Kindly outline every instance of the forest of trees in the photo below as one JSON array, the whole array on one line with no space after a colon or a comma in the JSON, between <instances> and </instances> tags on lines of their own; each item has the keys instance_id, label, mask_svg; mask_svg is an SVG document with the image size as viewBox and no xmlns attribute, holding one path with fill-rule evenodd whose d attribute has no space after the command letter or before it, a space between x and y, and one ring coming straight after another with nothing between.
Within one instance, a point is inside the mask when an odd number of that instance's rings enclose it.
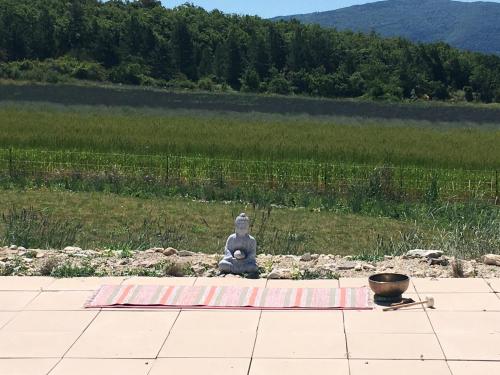
<instances>
[{"instance_id":1,"label":"forest of trees","mask_svg":"<svg viewBox=\"0 0 500 375\"><path fill-rule=\"evenodd\" d=\"M75 80L96 81L173 88L254 92L349 98L360 97L393 100L415 100L420 99L500 102L500 57L457 50L443 43L429 44L416 44L400 38L384 39L375 34L342 32L313 25L304 25L296 21L274 22L251 16L228 15L218 11L208 12L191 4L167 10L159 1L150 0L130 1L113 0L105 2L95 0L0 0L0 78L54 83Z\"/></svg>"}]
</instances>

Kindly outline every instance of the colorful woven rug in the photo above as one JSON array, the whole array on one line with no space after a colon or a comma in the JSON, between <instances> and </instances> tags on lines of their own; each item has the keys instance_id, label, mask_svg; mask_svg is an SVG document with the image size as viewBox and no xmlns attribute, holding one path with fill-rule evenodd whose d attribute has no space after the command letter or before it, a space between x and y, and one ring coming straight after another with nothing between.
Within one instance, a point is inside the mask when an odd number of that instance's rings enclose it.
<instances>
[{"instance_id":1,"label":"colorful woven rug","mask_svg":"<svg viewBox=\"0 0 500 375\"><path fill-rule=\"evenodd\" d=\"M312 309L316 310L331 309L372 309L368 288L270 288L214 286L150 286L132 285L116 286L106 285L101 287L87 303L85 307L90 308L114 308L118 307L129 308L137 307L158 308L190 308L213 309L268 309L272 310L295 309Z\"/></svg>"}]
</instances>

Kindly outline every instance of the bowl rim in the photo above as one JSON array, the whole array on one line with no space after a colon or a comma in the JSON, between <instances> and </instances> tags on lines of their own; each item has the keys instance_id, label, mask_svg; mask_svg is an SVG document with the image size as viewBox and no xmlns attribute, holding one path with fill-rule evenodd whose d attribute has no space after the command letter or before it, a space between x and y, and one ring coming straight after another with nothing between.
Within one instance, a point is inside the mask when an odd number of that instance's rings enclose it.
<instances>
[{"instance_id":1,"label":"bowl rim","mask_svg":"<svg viewBox=\"0 0 500 375\"><path fill-rule=\"evenodd\" d=\"M397 283L406 282L410 280L410 277L407 275L399 273L390 273L386 272L384 273L380 273L374 274L369 276L369 282L374 283L380 284ZM402 280L388 281L381 281L373 280L373 277L377 276L381 276L379 275L387 275L398 276L402 276Z\"/></svg>"}]
</instances>

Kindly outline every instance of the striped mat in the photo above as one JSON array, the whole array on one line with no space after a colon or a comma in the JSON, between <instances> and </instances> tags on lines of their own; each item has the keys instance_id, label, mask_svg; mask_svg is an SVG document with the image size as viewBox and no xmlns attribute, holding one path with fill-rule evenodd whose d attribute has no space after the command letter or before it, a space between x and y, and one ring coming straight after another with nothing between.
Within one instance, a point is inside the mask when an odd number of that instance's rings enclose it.
<instances>
[{"instance_id":1,"label":"striped mat","mask_svg":"<svg viewBox=\"0 0 500 375\"><path fill-rule=\"evenodd\" d=\"M268 309L272 310L295 309L312 309L316 310L331 309L371 309L370 295L367 288L272 288L213 286L158 286L126 285L118 286L104 285L98 290L84 306L88 308L109 308L116 307L131 308L135 307L160 308L189 308L212 309Z\"/></svg>"}]
</instances>

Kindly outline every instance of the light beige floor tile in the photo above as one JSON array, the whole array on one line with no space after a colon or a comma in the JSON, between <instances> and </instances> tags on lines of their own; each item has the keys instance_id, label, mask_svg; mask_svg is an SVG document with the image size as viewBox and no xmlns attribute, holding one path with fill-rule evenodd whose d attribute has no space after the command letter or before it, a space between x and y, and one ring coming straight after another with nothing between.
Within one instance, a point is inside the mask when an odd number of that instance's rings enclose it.
<instances>
[{"instance_id":1,"label":"light beige floor tile","mask_svg":"<svg viewBox=\"0 0 500 375\"><path fill-rule=\"evenodd\" d=\"M341 359L346 358L345 336L343 332L343 322L341 312L335 311L264 311L261 318L253 357L260 358L320 358Z\"/></svg>"},{"instance_id":2,"label":"light beige floor tile","mask_svg":"<svg viewBox=\"0 0 500 375\"><path fill-rule=\"evenodd\" d=\"M488 279L487 282L493 290L494 291L498 293L500 293L500 278L495 278L497 279Z\"/></svg>"},{"instance_id":3,"label":"light beige floor tile","mask_svg":"<svg viewBox=\"0 0 500 375\"><path fill-rule=\"evenodd\" d=\"M400 361L378 360L350 360L351 375L421 375L425 374L432 375L451 375L447 365L445 361L427 361L415 360L411 361L405 360Z\"/></svg>"},{"instance_id":4,"label":"light beige floor tile","mask_svg":"<svg viewBox=\"0 0 500 375\"><path fill-rule=\"evenodd\" d=\"M297 375L311 374L318 375L349 375L349 368L347 360L337 359L253 359L249 375L272 375L276 374Z\"/></svg>"},{"instance_id":5,"label":"light beige floor tile","mask_svg":"<svg viewBox=\"0 0 500 375\"><path fill-rule=\"evenodd\" d=\"M213 277L215 278L198 277L194 285L197 286L225 286L248 287L258 287L263 288L266 286L267 280L265 279L250 279L231 277Z\"/></svg>"},{"instance_id":6,"label":"light beige floor tile","mask_svg":"<svg viewBox=\"0 0 500 375\"><path fill-rule=\"evenodd\" d=\"M42 359L0 359L0 374L5 375L44 375L48 374L50 370L60 359L54 358L44 358Z\"/></svg>"},{"instance_id":7,"label":"light beige floor tile","mask_svg":"<svg viewBox=\"0 0 500 375\"><path fill-rule=\"evenodd\" d=\"M267 285L268 288L338 288L339 286L338 280L328 280L323 280L268 280Z\"/></svg>"},{"instance_id":8,"label":"light beige floor tile","mask_svg":"<svg viewBox=\"0 0 500 375\"><path fill-rule=\"evenodd\" d=\"M179 316L159 356L164 357L208 357L247 358L251 356L260 314L260 311L220 311L206 310L204 311L182 311Z\"/></svg>"},{"instance_id":9,"label":"light beige floor tile","mask_svg":"<svg viewBox=\"0 0 500 375\"><path fill-rule=\"evenodd\" d=\"M483 333L487 334L492 333L500 334L500 312L455 312L433 311L429 311L428 314L436 333L461 333L465 334L472 333Z\"/></svg>"},{"instance_id":10,"label":"light beige floor tile","mask_svg":"<svg viewBox=\"0 0 500 375\"><path fill-rule=\"evenodd\" d=\"M33 291L0 291L0 311L16 311L21 310L41 292Z\"/></svg>"},{"instance_id":11,"label":"light beige floor tile","mask_svg":"<svg viewBox=\"0 0 500 375\"><path fill-rule=\"evenodd\" d=\"M16 313L11 311L9 312L0 311L0 329L10 321L16 314Z\"/></svg>"},{"instance_id":12,"label":"light beige floor tile","mask_svg":"<svg viewBox=\"0 0 500 375\"><path fill-rule=\"evenodd\" d=\"M497 298L494 293L437 293L433 295L435 302L435 311L500 311L500 299Z\"/></svg>"},{"instance_id":13,"label":"light beige floor tile","mask_svg":"<svg viewBox=\"0 0 500 375\"><path fill-rule=\"evenodd\" d=\"M448 360L473 360L500 361L500 334L470 333L436 333L439 339L444 352Z\"/></svg>"},{"instance_id":14,"label":"light beige floor tile","mask_svg":"<svg viewBox=\"0 0 500 375\"><path fill-rule=\"evenodd\" d=\"M15 316L11 321L0 330L0 356L4 358L18 358L61 357L70 347L89 324L97 313L89 311L22 311Z\"/></svg>"},{"instance_id":15,"label":"light beige floor tile","mask_svg":"<svg viewBox=\"0 0 500 375\"><path fill-rule=\"evenodd\" d=\"M68 353L66 357L77 358L155 358L159 351L178 314L177 312L167 311L101 311L92 324L78 340Z\"/></svg>"},{"instance_id":16,"label":"light beige floor tile","mask_svg":"<svg viewBox=\"0 0 500 375\"><path fill-rule=\"evenodd\" d=\"M76 359L66 358L62 360L50 374L51 375L111 375L115 374L124 375L147 375L151 368L154 360L140 359Z\"/></svg>"},{"instance_id":17,"label":"light beige floor tile","mask_svg":"<svg viewBox=\"0 0 500 375\"><path fill-rule=\"evenodd\" d=\"M100 286L105 285L119 285L127 278L123 277L85 277L81 278L73 278L57 279L51 284L44 288L44 290L49 291L92 291L97 290Z\"/></svg>"},{"instance_id":18,"label":"light beige floor tile","mask_svg":"<svg viewBox=\"0 0 500 375\"><path fill-rule=\"evenodd\" d=\"M500 374L500 362L479 362L457 361L449 361L448 363L452 371L453 375L496 375Z\"/></svg>"},{"instance_id":19,"label":"light beige floor tile","mask_svg":"<svg viewBox=\"0 0 500 375\"><path fill-rule=\"evenodd\" d=\"M361 278L341 278L339 279L339 283L340 287L347 288L368 287L369 287L368 281L368 277L365 277Z\"/></svg>"},{"instance_id":20,"label":"light beige floor tile","mask_svg":"<svg viewBox=\"0 0 500 375\"><path fill-rule=\"evenodd\" d=\"M357 359L405 359L409 360L428 359L445 359L435 335L431 334L377 334L355 333L347 333L347 341L350 358Z\"/></svg>"},{"instance_id":21,"label":"light beige floor tile","mask_svg":"<svg viewBox=\"0 0 500 375\"><path fill-rule=\"evenodd\" d=\"M250 359L234 358L159 358L155 363L152 370L149 375L164 375L168 374L191 375L247 375L250 362Z\"/></svg>"},{"instance_id":22,"label":"light beige floor tile","mask_svg":"<svg viewBox=\"0 0 500 375\"><path fill-rule=\"evenodd\" d=\"M177 278L173 277L144 277L134 276L123 281L122 285L154 285L175 286L179 285L186 286L193 286L197 278L193 277L181 277Z\"/></svg>"},{"instance_id":23,"label":"light beige floor tile","mask_svg":"<svg viewBox=\"0 0 500 375\"><path fill-rule=\"evenodd\" d=\"M29 291L38 291L43 288L47 287L54 282L55 279L48 277L27 277L9 276L0 277L0 290L5 291L13 290L14 291L22 291L20 290Z\"/></svg>"},{"instance_id":24,"label":"light beige floor tile","mask_svg":"<svg viewBox=\"0 0 500 375\"><path fill-rule=\"evenodd\" d=\"M90 291L43 291L34 300L25 307L25 310L57 310L61 311L84 310L84 303L90 298L94 292Z\"/></svg>"},{"instance_id":25,"label":"light beige floor tile","mask_svg":"<svg viewBox=\"0 0 500 375\"><path fill-rule=\"evenodd\" d=\"M424 311L407 313L399 311L384 312L380 311L345 311L344 314L346 332L351 333L428 333L432 334L433 330L426 313Z\"/></svg>"},{"instance_id":26,"label":"light beige floor tile","mask_svg":"<svg viewBox=\"0 0 500 375\"><path fill-rule=\"evenodd\" d=\"M492 292L485 280L478 278L469 278L465 279L449 278L432 279L428 278L425 279L413 278L412 281L416 289L419 294L426 293L485 293Z\"/></svg>"}]
</instances>

